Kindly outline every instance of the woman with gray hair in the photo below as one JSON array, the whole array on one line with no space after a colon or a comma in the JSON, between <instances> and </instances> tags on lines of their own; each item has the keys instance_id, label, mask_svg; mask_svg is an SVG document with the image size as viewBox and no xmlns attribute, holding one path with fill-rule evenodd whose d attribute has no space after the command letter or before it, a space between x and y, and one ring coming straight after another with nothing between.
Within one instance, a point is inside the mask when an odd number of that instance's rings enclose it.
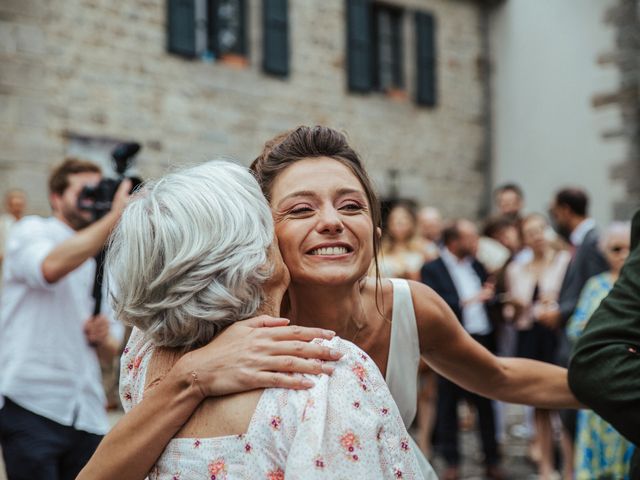
<instances>
[{"instance_id":1,"label":"woman with gray hair","mask_svg":"<svg viewBox=\"0 0 640 480\"><path fill-rule=\"evenodd\" d=\"M593 478L608 478L625 479L629 478L629 468L634 446L622 436L607 422L591 410L579 410L577 418L574 466L576 480L587 480ZM605 231L600 240L599 247L604 254L610 269L589 279L582 290L577 307L567 325L567 336L571 342L575 344L595 311L613 287L630 252L630 239L631 227L629 222L613 222Z\"/></svg>"},{"instance_id":2,"label":"woman with gray hair","mask_svg":"<svg viewBox=\"0 0 640 480\"><path fill-rule=\"evenodd\" d=\"M290 279L275 242L272 215L258 184L246 169L228 162L211 162L169 174L156 183L149 183L129 204L112 238L107 263L115 293L112 300L118 317L135 328L122 359L121 394L126 411L138 404L149 390L160 384L173 365L190 350L206 344L234 322L262 313L276 315ZM266 389L206 399L172 440L149 473L149 479L201 478L215 479L242 478L277 480L287 478L334 478L338 475L350 478L420 478L417 460L408 447L410 441L398 410L378 369L367 355L352 344L337 338L318 341L343 354L335 367L320 364L324 373L310 390ZM196 386L200 380L195 373L191 380Z\"/></svg>"}]
</instances>

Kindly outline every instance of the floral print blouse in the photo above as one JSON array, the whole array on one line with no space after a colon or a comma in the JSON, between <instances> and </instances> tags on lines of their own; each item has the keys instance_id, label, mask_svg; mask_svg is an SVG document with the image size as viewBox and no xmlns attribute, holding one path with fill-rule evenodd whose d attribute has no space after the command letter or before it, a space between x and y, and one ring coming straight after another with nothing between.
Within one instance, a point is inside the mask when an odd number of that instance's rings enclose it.
<instances>
[{"instance_id":1,"label":"floral print blouse","mask_svg":"<svg viewBox=\"0 0 640 480\"><path fill-rule=\"evenodd\" d=\"M315 340L344 353L332 376L313 377L315 384L310 390L265 389L262 394L245 434L211 438L173 438L149 474L149 480L186 480L199 479L220 480L243 479L259 480L310 479L422 479L416 457L409 445L409 437L399 412L381 374L369 356L350 342L335 337L332 341ZM120 391L124 407L127 411L143 399L145 380L145 372L154 349L139 330L134 329L121 361L121 376Z\"/></svg>"}]
</instances>

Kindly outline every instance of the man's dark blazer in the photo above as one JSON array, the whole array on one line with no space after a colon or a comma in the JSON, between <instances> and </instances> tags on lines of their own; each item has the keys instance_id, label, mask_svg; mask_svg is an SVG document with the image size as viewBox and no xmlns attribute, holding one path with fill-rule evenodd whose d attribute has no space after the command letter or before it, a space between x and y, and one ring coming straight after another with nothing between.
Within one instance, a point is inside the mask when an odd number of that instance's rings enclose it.
<instances>
[{"instance_id":1,"label":"man's dark blazer","mask_svg":"<svg viewBox=\"0 0 640 480\"><path fill-rule=\"evenodd\" d=\"M578 246L572 259L568 267L560 290L558 302L563 326L568 322L576 307L582 290L587 281L593 276L608 270L608 264L598 246L598 235L596 229L592 228L586 234L580 246Z\"/></svg>"},{"instance_id":2,"label":"man's dark blazer","mask_svg":"<svg viewBox=\"0 0 640 480\"><path fill-rule=\"evenodd\" d=\"M422 282L430 287L441 296L453 311L458 319L462 322L462 308L458 292L451 276L444 262L440 257L434 260L425 264L421 270L421 278ZM481 263L474 259L472 262L472 267L480 279L481 283L484 284L488 277L488 273Z\"/></svg>"},{"instance_id":3,"label":"man's dark blazer","mask_svg":"<svg viewBox=\"0 0 640 480\"><path fill-rule=\"evenodd\" d=\"M631 238L631 252L612 290L592 316L575 347L569 369L569 384L576 397L613 425L623 435L637 446L640 446L640 246L640 210L633 218ZM631 478L635 479L640 478L640 449L636 449L634 458Z\"/></svg>"},{"instance_id":4,"label":"man's dark blazer","mask_svg":"<svg viewBox=\"0 0 640 480\"><path fill-rule=\"evenodd\" d=\"M590 278L607 270L609 266L598 245L598 235L596 229L593 228L586 233L582 243L578 246L572 259L568 266L560 291L558 301L561 317L556 360L559 365L564 366L568 365L571 347L566 335L564 328L576 308L583 287Z\"/></svg>"}]
</instances>

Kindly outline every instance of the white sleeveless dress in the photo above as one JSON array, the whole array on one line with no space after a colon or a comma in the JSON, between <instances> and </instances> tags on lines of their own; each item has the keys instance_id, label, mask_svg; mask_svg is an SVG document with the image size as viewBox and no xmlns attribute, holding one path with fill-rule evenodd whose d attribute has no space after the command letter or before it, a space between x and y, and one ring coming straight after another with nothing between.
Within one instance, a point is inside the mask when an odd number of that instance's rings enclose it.
<instances>
[{"instance_id":1,"label":"white sleeveless dress","mask_svg":"<svg viewBox=\"0 0 640 480\"><path fill-rule=\"evenodd\" d=\"M409 283L403 279L390 279L393 286L393 308L390 347L385 380L400 412L402 418L407 429L412 425L417 409L418 385L418 371L420 359L420 351L417 326ZM413 439L409 439L411 446L417 458L425 480L437 480L437 477L430 464Z\"/></svg>"}]
</instances>

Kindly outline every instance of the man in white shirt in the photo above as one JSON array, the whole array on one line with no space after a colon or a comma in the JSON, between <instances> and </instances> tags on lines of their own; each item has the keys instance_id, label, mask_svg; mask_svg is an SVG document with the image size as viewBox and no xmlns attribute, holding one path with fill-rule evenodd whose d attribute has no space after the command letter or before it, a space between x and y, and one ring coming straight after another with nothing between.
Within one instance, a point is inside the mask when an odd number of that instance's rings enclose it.
<instances>
[{"instance_id":1,"label":"man in white shirt","mask_svg":"<svg viewBox=\"0 0 640 480\"><path fill-rule=\"evenodd\" d=\"M123 182L114 197L111 211L99 220L92 223L92 212L78 209L78 195L85 186L97 184L101 179L100 168L89 162L69 158L54 170L49 180L49 196L53 214L49 219L30 215L14 225L7 240L4 267L4 285L0 304L0 441L9 480L36 479L73 479L90 457L108 428L100 376L100 359L112 358L117 352L123 330L103 314L93 315L95 302L92 296L96 265L93 257L101 250L127 203L130 181Z\"/></svg>"},{"instance_id":2,"label":"man in white shirt","mask_svg":"<svg viewBox=\"0 0 640 480\"><path fill-rule=\"evenodd\" d=\"M457 220L442 231L444 247L439 258L424 265L421 272L422 281L436 291L451 308L467 332L477 341L491 351L495 351L495 340L486 305L494 299L495 287L488 279L488 275L484 267L475 259L479 238L476 226L468 220ZM472 402L477 408L487 478L503 479L503 474L498 465L500 460L496 440L494 411L490 400L463 389L443 377L439 377L438 390L436 431L439 446L448 466L442 477L447 480L459 479L459 461L457 404L460 399L465 398Z\"/></svg>"}]
</instances>

